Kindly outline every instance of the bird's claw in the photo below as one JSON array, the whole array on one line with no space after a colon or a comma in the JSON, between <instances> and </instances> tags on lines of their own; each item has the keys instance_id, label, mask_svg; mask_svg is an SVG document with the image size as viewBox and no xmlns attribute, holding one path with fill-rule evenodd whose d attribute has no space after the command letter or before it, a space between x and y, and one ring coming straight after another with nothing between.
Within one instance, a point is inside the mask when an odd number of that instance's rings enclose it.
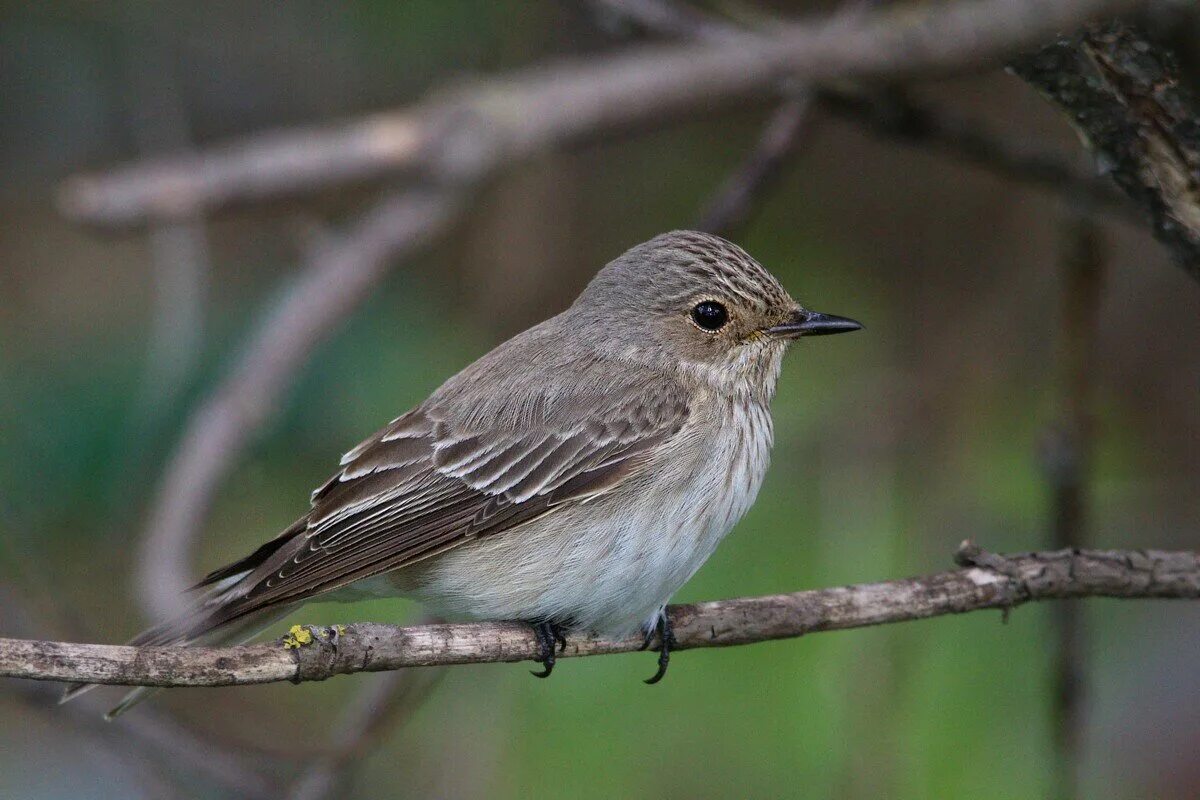
<instances>
[{"instance_id":1,"label":"bird's claw","mask_svg":"<svg viewBox=\"0 0 1200 800\"><path fill-rule=\"evenodd\" d=\"M547 622L533 624L534 631L538 647L538 655L536 660L543 665L543 671L530 671L533 676L540 678L548 678L552 672L556 662L556 644L558 653L565 651L567 642L564 629L559 625Z\"/></svg>"},{"instance_id":2,"label":"bird's claw","mask_svg":"<svg viewBox=\"0 0 1200 800\"><path fill-rule=\"evenodd\" d=\"M660 642L657 672L652 677L643 681L649 685L657 684L666 674L670 659L670 653L678 644L673 632L673 626L665 608L659 616L656 625L647 631L643 644L638 651L647 650L657 634Z\"/></svg>"}]
</instances>

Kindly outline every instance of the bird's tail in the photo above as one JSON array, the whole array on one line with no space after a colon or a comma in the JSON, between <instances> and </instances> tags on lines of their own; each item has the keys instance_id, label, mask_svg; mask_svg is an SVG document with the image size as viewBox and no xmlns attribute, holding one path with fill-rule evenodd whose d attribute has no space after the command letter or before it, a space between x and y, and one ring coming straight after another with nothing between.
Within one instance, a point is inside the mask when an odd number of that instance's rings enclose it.
<instances>
[{"instance_id":1,"label":"bird's tail","mask_svg":"<svg viewBox=\"0 0 1200 800\"><path fill-rule=\"evenodd\" d=\"M290 604L272 607L231 620L219 613L228 603L245 592L239 584L248 572L226 576L197 598L188 610L179 616L148 629L128 642L131 646L181 647L190 645L213 646L244 643L286 615L295 607ZM161 689L155 687L138 687L129 692L104 718L111 720ZM96 687L99 684L73 683L67 686L59 702L64 703Z\"/></svg>"},{"instance_id":2,"label":"bird's tail","mask_svg":"<svg viewBox=\"0 0 1200 800\"><path fill-rule=\"evenodd\" d=\"M188 609L178 617L156 625L130 640L129 645L166 647L196 645L214 646L243 643L292 611L298 603L275 605L248 613L238 613L234 606L253 586L256 571L272 558L278 558L280 551L291 543L306 530L307 517L301 517L277 536L243 558L209 573L192 590L197 593ZM139 687L128 693L120 704L106 714L106 719L112 719L156 691L155 687ZM71 683L65 690L60 702L65 702L94 688L97 684Z\"/></svg>"}]
</instances>

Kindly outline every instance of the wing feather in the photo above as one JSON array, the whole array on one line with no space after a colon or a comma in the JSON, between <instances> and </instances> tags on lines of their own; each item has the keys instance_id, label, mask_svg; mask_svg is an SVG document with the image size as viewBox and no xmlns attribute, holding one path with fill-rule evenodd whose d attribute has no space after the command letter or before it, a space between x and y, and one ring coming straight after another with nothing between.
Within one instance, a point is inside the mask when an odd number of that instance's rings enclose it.
<instances>
[{"instance_id":1,"label":"wing feather","mask_svg":"<svg viewBox=\"0 0 1200 800\"><path fill-rule=\"evenodd\" d=\"M458 421L440 408L423 406L406 413L345 455L341 471L313 493L313 505L305 525L288 529L291 538L273 545L243 584L248 588L220 612L225 622L274 603L295 601L418 561L472 539L508 531L571 502L584 502L619 485L647 461L653 450L678 433L689 412L681 387L662 378L646 382L627 402L605 408L582 402L573 405L560 401L556 418L545 419L551 404L543 397L527 401L530 408L544 419L523 429L479 430L477 420Z\"/></svg>"}]
</instances>

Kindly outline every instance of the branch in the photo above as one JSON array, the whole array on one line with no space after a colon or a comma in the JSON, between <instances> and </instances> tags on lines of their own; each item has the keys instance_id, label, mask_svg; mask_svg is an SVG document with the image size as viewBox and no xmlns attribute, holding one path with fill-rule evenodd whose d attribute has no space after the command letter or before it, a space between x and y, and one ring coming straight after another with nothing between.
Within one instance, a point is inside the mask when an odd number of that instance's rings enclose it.
<instances>
[{"instance_id":1,"label":"branch","mask_svg":"<svg viewBox=\"0 0 1200 800\"><path fill-rule=\"evenodd\" d=\"M751 97L776 94L788 79L804 84L838 79L897 79L918 74L946 72L996 60L1096 18L1130 11L1144 4L1139 0L963 0L956 2L890 9L820 23L784 25L768 34L748 34L736 41L637 48L625 54L528 70L437 95L415 107L356 120L328 130L313 129L259 135L204 153L143 163L98 176L74 178L63 187L60 205L65 214L82 221L113 226L145 222L152 218L175 218L236 203L406 172L443 183L480 177L499 166L534 154L689 113L704 112Z\"/></svg>"},{"instance_id":2,"label":"branch","mask_svg":"<svg viewBox=\"0 0 1200 800\"><path fill-rule=\"evenodd\" d=\"M139 589L143 606L161 617L181 608L182 592L191 584L190 544L200 528L222 479L254 432L263 425L313 348L346 318L384 274L390 261L414 252L440 234L458 209L457 194L449 190L414 189L383 199L345 233L313 249L306 270L276 309L265 319L235 367L202 406L193 413L167 467L138 556Z\"/></svg>"},{"instance_id":3,"label":"branch","mask_svg":"<svg viewBox=\"0 0 1200 800\"><path fill-rule=\"evenodd\" d=\"M809 121L812 96L808 91L800 91L793 97L783 102L770 117L754 147L717 190L713 197L707 202L695 225L696 229L726 236L745 223L752 213L756 200L779 178L784 163L797 148Z\"/></svg>"},{"instance_id":4,"label":"branch","mask_svg":"<svg viewBox=\"0 0 1200 800\"><path fill-rule=\"evenodd\" d=\"M1052 515L1052 546L1059 548L1080 548L1087 542L1094 426L1091 411L1097 350L1098 318L1103 297L1105 262L1101 233L1093 221L1071 211L1063 225L1060 265L1061 279L1057 394L1058 418L1044 434L1041 451L1043 469L1050 492ZM1084 618L1078 604L1064 603L1053 609L1056 638L1054 665L1055 702L1053 706L1054 739L1056 752L1055 797L1070 800L1080 796L1078 782L1084 726L1083 716L1087 671Z\"/></svg>"},{"instance_id":5,"label":"branch","mask_svg":"<svg viewBox=\"0 0 1200 800\"><path fill-rule=\"evenodd\" d=\"M809 124L814 92L810 86L792 86L767 122L754 146L705 204L695 223L696 229L728 237L750 217L755 203L778 178L787 159L796 151ZM723 21L688 5L667 0L590 0L596 12L622 22L628 21L655 33L681 39L720 44L745 41L748 32L735 24ZM860 16L863 9L853 4L848 10L839 10L833 20L840 19L847 23Z\"/></svg>"},{"instance_id":6,"label":"branch","mask_svg":"<svg viewBox=\"0 0 1200 800\"><path fill-rule=\"evenodd\" d=\"M694 7L686 2L676 2L672 0L590 0L589 4L599 13L621 23L630 22L649 31L683 40L705 41L718 43L739 41L746 34L738 26Z\"/></svg>"},{"instance_id":7,"label":"branch","mask_svg":"<svg viewBox=\"0 0 1200 800\"><path fill-rule=\"evenodd\" d=\"M911 145L924 147L979 168L1001 178L1015 181L1064 196L1074 205L1089 212L1102 212L1122 221L1144 225L1143 215L1106 181L1100 178L1082 174L1053 153L1013 143L988 130L980 121L961 116L919 101L896 89L871 93L826 90L818 96L823 108L843 118L856 122L873 134Z\"/></svg>"},{"instance_id":8,"label":"branch","mask_svg":"<svg viewBox=\"0 0 1200 800\"><path fill-rule=\"evenodd\" d=\"M279 796L274 790L277 780L270 769L266 769L261 754L247 754L219 746L161 713L127 715L115 726L105 723L103 716L108 707L97 698L81 697L78 702L55 707L62 693L50 684L19 682L14 685L14 696L31 707L48 713L48 718L58 731L73 726L82 734L125 755L150 759L195 790L195 779L201 779L224 790L232 796L262 800Z\"/></svg>"},{"instance_id":9,"label":"branch","mask_svg":"<svg viewBox=\"0 0 1200 800\"><path fill-rule=\"evenodd\" d=\"M1152 220L1157 238L1169 247L1182 269L1200 281L1200 121L1195 100L1180 83L1177 66L1171 56L1122 23L1092 26L1079 36L1060 39L1035 53L1015 60L1011 68L1066 114L1103 169Z\"/></svg>"},{"instance_id":10,"label":"branch","mask_svg":"<svg viewBox=\"0 0 1200 800\"><path fill-rule=\"evenodd\" d=\"M955 557L965 568L909 579L670 607L678 649L730 646L986 609L1009 609L1030 601L1097 596L1121 598L1200 598L1200 553L1187 551L1060 551L998 556L965 541ZM291 650L279 642L230 648L138 647L0 639L0 676L46 680L171 687L184 686L219 686L322 680L335 675L423 666L534 660L537 648L531 627L513 621L404 627L367 623L318 630L309 642ZM640 634L620 638L581 635L570 637L563 658L636 651L643 646Z\"/></svg>"},{"instance_id":11,"label":"branch","mask_svg":"<svg viewBox=\"0 0 1200 800\"><path fill-rule=\"evenodd\" d=\"M332 735L333 745L327 753L310 761L306 768L289 786L284 796L288 800L318 800L339 795L350 771L389 732L407 719L429 695L435 684L446 671L438 670L426 674L426 680L412 680L415 676L397 672L387 673L365 687L360 695L352 699L343 711Z\"/></svg>"},{"instance_id":12,"label":"branch","mask_svg":"<svg viewBox=\"0 0 1200 800\"><path fill-rule=\"evenodd\" d=\"M980 168L995 175L1066 196L1073 205L1091 212L1105 212L1122 221L1144 225L1143 215L1103 178L1081 174L1054 154L1011 144L975 120L954 115L916 100L895 86L879 90L844 87L819 89L814 95L824 109L860 125L870 132L906 144L924 147ZM761 184L778 174L778 165L794 147L804 126L813 89L797 92L805 108L793 113L796 121L788 123L783 106L770 121L757 148L702 216L699 229L717 232L738 222ZM746 35L746 29L671 0L591 0L598 10L664 35L714 42L729 41ZM862 4L852 4L840 12L848 22L866 11Z\"/></svg>"}]
</instances>

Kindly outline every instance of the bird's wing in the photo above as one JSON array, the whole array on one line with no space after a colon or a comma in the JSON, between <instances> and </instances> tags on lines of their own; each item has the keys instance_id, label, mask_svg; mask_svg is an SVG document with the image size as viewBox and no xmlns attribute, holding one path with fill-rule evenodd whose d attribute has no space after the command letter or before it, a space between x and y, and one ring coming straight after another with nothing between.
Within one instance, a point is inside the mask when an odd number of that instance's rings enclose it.
<instances>
[{"instance_id":1,"label":"bird's wing","mask_svg":"<svg viewBox=\"0 0 1200 800\"><path fill-rule=\"evenodd\" d=\"M226 621L274 603L296 601L346 585L360 579L414 563L468 541L506 531L571 502L587 501L630 478L655 448L679 432L689 413L684 391L672 382L659 381L624 402L607 408L586 408L544 424L500 431L460 430L435 410L417 407L343 456L341 471L313 493L313 505L304 528L266 554L242 585L251 587L220 614Z\"/></svg>"}]
</instances>

